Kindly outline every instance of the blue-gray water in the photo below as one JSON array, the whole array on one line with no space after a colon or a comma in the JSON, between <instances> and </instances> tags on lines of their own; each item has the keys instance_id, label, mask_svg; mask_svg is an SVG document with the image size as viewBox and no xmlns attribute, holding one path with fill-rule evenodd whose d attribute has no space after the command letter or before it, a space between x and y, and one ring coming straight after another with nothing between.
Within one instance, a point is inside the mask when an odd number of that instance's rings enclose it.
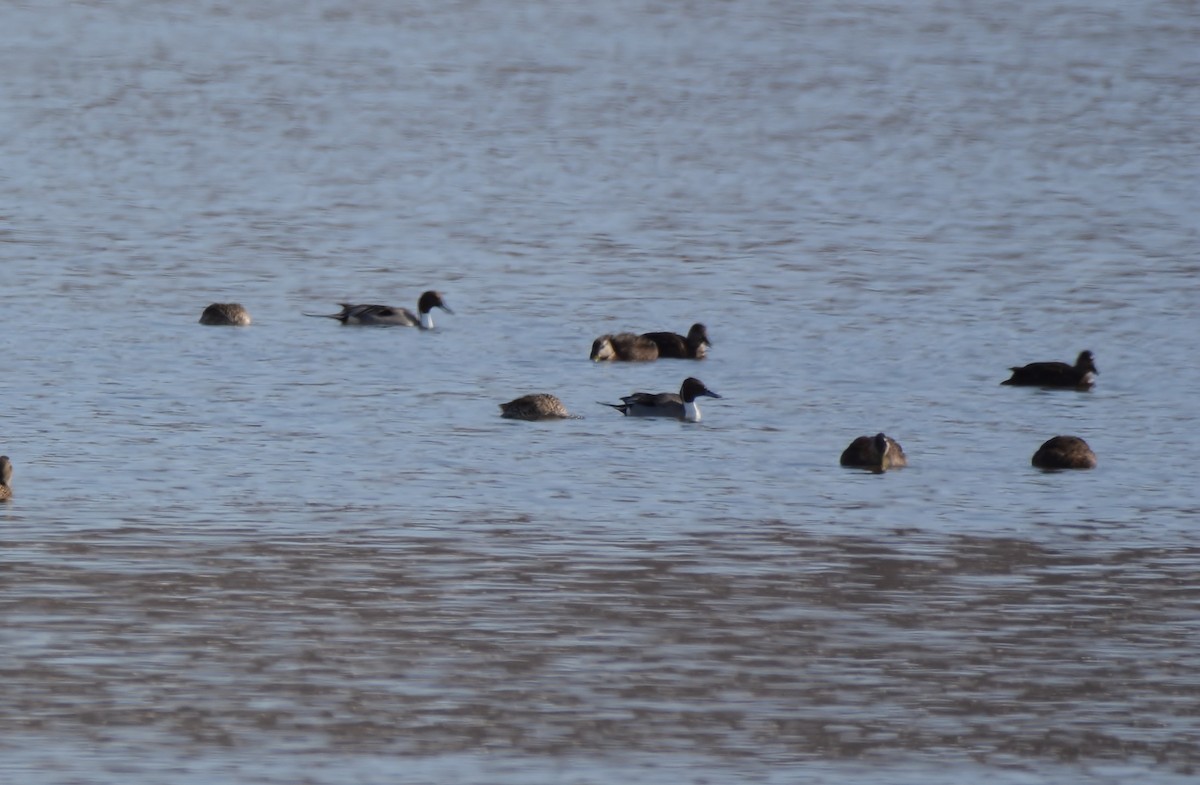
<instances>
[{"instance_id":1,"label":"blue-gray water","mask_svg":"<svg viewBox=\"0 0 1200 785\"><path fill-rule=\"evenodd\" d=\"M700 783L1188 782L1200 760L1200 499L1190 462L1197 425L1200 244L1200 11L1193 2L843 2L500 2L41 0L0 9L0 451L15 463L14 498L0 510L0 779L15 783ZM605 331L677 330L704 321L715 345L708 361L591 365L590 340ZM436 331L355 329L301 316L353 300L409 306L424 288L441 289L455 314L435 313ZM698 424L626 419L600 405L636 389L673 390L690 374L719 392ZM1100 382L1089 394L999 387L1011 364L1073 357L1094 350ZM884 430L904 444L911 467L881 476L840 469L836 458L853 436ZM1084 436L1100 456L1094 472L1042 474L1028 465L1035 447L1058 432ZM500 420L497 404L532 390L554 392L584 419L532 424ZM198 326L204 304L242 301L256 320L245 330Z\"/></svg>"}]
</instances>

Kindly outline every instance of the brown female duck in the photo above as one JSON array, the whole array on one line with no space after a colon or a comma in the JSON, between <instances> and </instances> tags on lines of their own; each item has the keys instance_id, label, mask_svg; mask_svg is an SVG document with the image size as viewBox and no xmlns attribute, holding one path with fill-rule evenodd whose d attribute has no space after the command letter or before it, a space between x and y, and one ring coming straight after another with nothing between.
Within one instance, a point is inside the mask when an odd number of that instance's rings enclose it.
<instances>
[{"instance_id":1,"label":"brown female duck","mask_svg":"<svg viewBox=\"0 0 1200 785\"><path fill-rule=\"evenodd\" d=\"M1033 466L1045 469L1090 469L1097 467L1097 457L1083 438L1069 435L1058 435L1043 443L1033 456L1031 462Z\"/></svg>"},{"instance_id":2,"label":"brown female duck","mask_svg":"<svg viewBox=\"0 0 1200 785\"><path fill-rule=\"evenodd\" d=\"M590 359L597 362L606 361L622 361L637 362L658 360L659 354L659 347L654 341L644 336L632 333L620 333L602 335L594 341L591 350Z\"/></svg>"},{"instance_id":3,"label":"brown female duck","mask_svg":"<svg viewBox=\"0 0 1200 785\"><path fill-rule=\"evenodd\" d=\"M506 403L499 404L503 418L533 421L552 419L564 419L572 417L561 400L552 394L539 393L522 396Z\"/></svg>"},{"instance_id":4,"label":"brown female duck","mask_svg":"<svg viewBox=\"0 0 1200 785\"><path fill-rule=\"evenodd\" d=\"M251 324L251 318L249 312L240 303L212 303L205 308L199 320L201 325L226 326L247 326Z\"/></svg>"}]
</instances>

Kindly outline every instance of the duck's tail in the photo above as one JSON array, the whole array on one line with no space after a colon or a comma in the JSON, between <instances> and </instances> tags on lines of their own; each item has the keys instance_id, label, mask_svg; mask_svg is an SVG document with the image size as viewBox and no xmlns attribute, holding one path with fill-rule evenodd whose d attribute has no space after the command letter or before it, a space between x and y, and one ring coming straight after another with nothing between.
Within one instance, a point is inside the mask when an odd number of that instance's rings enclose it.
<instances>
[{"instance_id":1,"label":"duck's tail","mask_svg":"<svg viewBox=\"0 0 1200 785\"><path fill-rule=\"evenodd\" d=\"M342 309L340 312L333 314L321 314L302 312L302 315L309 317L326 318L336 319L345 322L350 306L345 304L339 303Z\"/></svg>"}]
</instances>

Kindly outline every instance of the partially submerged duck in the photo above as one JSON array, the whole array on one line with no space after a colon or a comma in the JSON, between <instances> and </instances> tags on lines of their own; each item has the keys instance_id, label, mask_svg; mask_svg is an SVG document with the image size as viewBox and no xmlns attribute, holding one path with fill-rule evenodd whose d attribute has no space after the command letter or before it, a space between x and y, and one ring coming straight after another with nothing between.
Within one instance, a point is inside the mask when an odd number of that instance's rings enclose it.
<instances>
[{"instance_id":1,"label":"partially submerged duck","mask_svg":"<svg viewBox=\"0 0 1200 785\"><path fill-rule=\"evenodd\" d=\"M672 332L657 332L643 333L642 337L650 340L656 344L659 358L704 359L711 344L708 338L705 325L697 322L691 326L686 337Z\"/></svg>"},{"instance_id":2,"label":"partially submerged duck","mask_svg":"<svg viewBox=\"0 0 1200 785\"><path fill-rule=\"evenodd\" d=\"M1033 466L1045 469L1090 469L1097 467L1097 458L1089 446L1082 438L1069 435L1058 435L1043 443L1033 456L1031 462Z\"/></svg>"},{"instance_id":3,"label":"partially submerged duck","mask_svg":"<svg viewBox=\"0 0 1200 785\"><path fill-rule=\"evenodd\" d=\"M679 394L671 393L660 393L654 394L639 392L623 397L621 404L601 403L617 410L626 416L647 417L668 417L696 423L701 420L701 413L695 398L702 396L717 398L723 397L708 389L700 380L690 376L682 383Z\"/></svg>"},{"instance_id":4,"label":"partially submerged duck","mask_svg":"<svg viewBox=\"0 0 1200 785\"><path fill-rule=\"evenodd\" d=\"M6 501L12 498L11 480L13 472L13 468L9 458L6 456L0 456L0 501Z\"/></svg>"},{"instance_id":5,"label":"partially submerged duck","mask_svg":"<svg viewBox=\"0 0 1200 785\"><path fill-rule=\"evenodd\" d=\"M240 303L212 303L205 308L199 320L201 325L230 326L247 326L251 324L251 318L249 313Z\"/></svg>"},{"instance_id":6,"label":"partially submerged duck","mask_svg":"<svg viewBox=\"0 0 1200 785\"><path fill-rule=\"evenodd\" d=\"M903 467L907 465L906 457L900 444L883 433L879 433L874 436L863 435L854 439L841 455L840 462L842 466L868 468L880 473L892 468Z\"/></svg>"},{"instance_id":7,"label":"partially submerged duck","mask_svg":"<svg viewBox=\"0 0 1200 785\"><path fill-rule=\"evenodd\" d=\"M1092 387L1098 374L1092 352L1085 350L1079 354L1074 366L1061 362L1038 362L1011 368L1012 376L1000 384L1005 385L1085 389Z\"/></svg>"},{"instance_id":8,"label":"partially submerged duck","mask_svg":"<svg viewBox=\"0 0 1200 785\"><path fill-rule=\"evenodd\" d=\"M439 292L430 290L423 293L419 298L417 315L405 308L382 305L338 303L342 309L338 314L304 314L308 316L337 319L344 325L393 326L417 326L424 330L432 329L434 325L431 313L433 308L440 308L449 314L454 313L444 302Z\"/></svg>"},{"instance_id":9,"label":"partially submerged duck","mask_svg":"<svg viewBox=\"0 0 1200 785\"><path fill-rule=\"evenodd\" d=\"M503 418L533 421L549 419L556 419L573 418L564 405L555 395L541 393L522 396L506 403L499 404Z\"/></svg>"},{"instance_id":10,"label":"partially submerged duck","mask_svg":"<svg viewBox=\"0 0 1200 785\"><path fill-rule=\"evenodd\" d=\"M589 359L596 361L652 361L659 358L659 347L654 341L646 337L632 333L619 333L600 336L593 343Z\"/></svg>"}]
</instances>

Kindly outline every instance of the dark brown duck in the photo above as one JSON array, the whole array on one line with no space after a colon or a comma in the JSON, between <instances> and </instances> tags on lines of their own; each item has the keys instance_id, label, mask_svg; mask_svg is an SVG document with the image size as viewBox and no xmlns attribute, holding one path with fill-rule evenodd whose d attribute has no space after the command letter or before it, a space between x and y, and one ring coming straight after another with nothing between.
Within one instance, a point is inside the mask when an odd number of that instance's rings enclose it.
<instances>
[{"instance_id":1,"label":"dark brown duck","mask_svg":"<svg viewBox=\"0 0 1200 785\"><path fill-rule=\"evenodd\" d=\"M642 337L651 340L658 348L658 357L663 358L694 359L704 359L711 344L708 338L705 325L696 323L691 326L686 337L672 332L651 332L642 334Z\"/></svg>"},{"instance_id":2,"label":"dark brown duck","mask_svg":"<svg viewBox=\"0 0 1200 785\"><path fill-rule=\"evenodd\" d=\"M1080 353L1074 366L1061 362L1038 362L1011 368L1012 373L1011 378L1002 382L1003 385L1052 387L1061 388L1088 389L1092 386L1098 373L1092 352L1085 350Z\"/></svg>"},{"instance_id":3,"label":"dark brown duck","mask_svg":"<svg viewBox=\"0 0 1200 785\"><path fill-rule=\"evenodd\" d=\"M1034 454L1031 461L1033 466L1045 469L1087 469L1096 468L1097 458L1089 446L1082 438L1069 435L1058 435L1046 441Z\"/></svg>"}]
</instances>

